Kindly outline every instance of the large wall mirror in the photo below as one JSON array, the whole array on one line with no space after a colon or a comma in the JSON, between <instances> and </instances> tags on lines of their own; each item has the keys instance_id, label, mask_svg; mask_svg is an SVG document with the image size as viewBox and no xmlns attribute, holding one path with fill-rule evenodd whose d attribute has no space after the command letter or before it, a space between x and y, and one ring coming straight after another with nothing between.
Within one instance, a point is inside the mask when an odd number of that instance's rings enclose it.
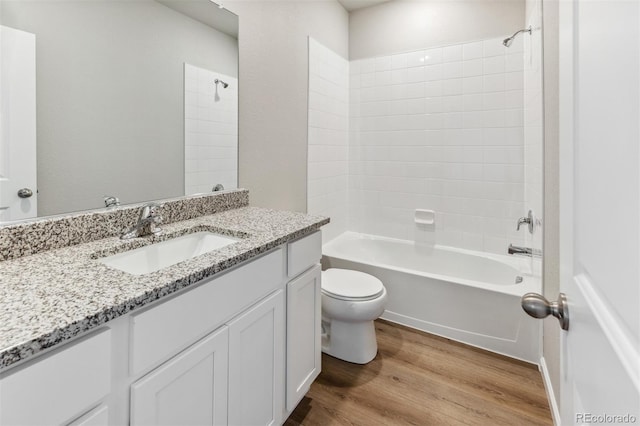
<instances>
[{"instance_id":1,"label":"large wall mirror","mask_svg":"<svg viewBox=\"0 0 640 426\"><path fill-rule=\"evenodd\" d=\"M238 17L209 0L0 0L0 222L5 222L105 207L118 201L123 204L213 191L214 187L237 188Z\"/></svg>"}]
</instances>

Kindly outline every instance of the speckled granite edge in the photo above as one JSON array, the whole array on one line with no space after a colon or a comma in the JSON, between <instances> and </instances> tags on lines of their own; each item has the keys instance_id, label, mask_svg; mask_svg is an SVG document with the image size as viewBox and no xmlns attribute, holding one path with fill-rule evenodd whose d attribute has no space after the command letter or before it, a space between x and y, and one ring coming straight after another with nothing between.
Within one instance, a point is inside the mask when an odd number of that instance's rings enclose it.
<instances>
[{"instance_id":1,"label":"speckled granite edge","mask_svg":"<svg viewBox=\"0 0 640 426\"><path fill-rule=\"evenodd\" d=\"M111 209L104 209L45 218L24 222L0 226L0 261L15 259L49 250L85 243L119 235L125 229L133 225L137 219L140 207L147 203L138 203ZM225 192L175 198L155 201L163 205L161 213L164 225L249 205L249 190L240 189Z\"/></svg>"},{"instance_id":2,"label":"speckled granite edge","mask_svg":"<svg viewBox=\"0 0 640 426\"><path fill-rule=\"evenodd\" d=\"M0 319L5 325L0 324L0 372L23 362L37 354L102 325L112 320L288 242L312 233L329 222L329 218L296 213L246 207L168 225L164 236L151 237L160 240L201 230L219 230L244 238L239 242L153 273L136 277L100 264L96 258L132 248L117 238L109 238L87 244L55 250L25 259L17 259L0 263L0 275L10 277L5 288L0 287ZM28 292L28 296L15 294L16 290ZM145 245L152 243L148 238L140 244ZM54 283L50 279L58 273ZM33 325L34 317L39 323ZM25 271L21 277L19 271ZM2 338L12 336L9 340Z\"/></svg>"}]
</instances>

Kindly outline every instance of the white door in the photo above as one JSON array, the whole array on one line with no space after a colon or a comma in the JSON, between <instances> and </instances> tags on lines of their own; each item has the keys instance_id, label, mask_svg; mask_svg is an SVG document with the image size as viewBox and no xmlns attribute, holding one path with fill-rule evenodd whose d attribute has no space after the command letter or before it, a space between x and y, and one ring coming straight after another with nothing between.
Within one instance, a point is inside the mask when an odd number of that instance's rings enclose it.
<instances>
[{"instance_id":1,"label":"white door","mask_svg":"<svg viewBox=\"0 0 640 426\"><path fill-rule=\"evenodd\" d=\"M148 425L184 425L227 425L228 347L228 328L224 326L185 350L133 384L131 388L131 426Z\"/></svg>"},{"instance_id":2,"label":"white door","mask_svg":"<svg viewBox=\"0 0 640 426\"><path fill-rule=\"evenodd\" d=\"M0 222L37 217L36 156L36 92L35 35L0 25ZM21 192L22 198L18 194L21 189L27 190Z\"/></svg>"},{"instance_id":3,"label":"white door","mask_svg":"<svg viewBox=\"0 0 640 426\"><path fill-rule=\"evenodd\" d=\"M321 371L321 265L317 265L287 284L287 332L286 345L287 349L286 396L286 409L288 413L292 412L308 390Z\"/></svg>"},{"instance_id":4,"label":"white door","mask_svg":"<svg viewBox=\"0 0 640 426\"><path fill-rule=\"evenodd\" d=\"M563 425L584 424L636 424L640 422L640 174L640 2L619 0L577 1L560 2L560 126L560 167L561 291L567 295L570 318L569 330L561 336L561 389L560 408Z\"/></svg>"},{"instance_id":5,"label":"white door","mask_svg":"<svg viewBox=\"0 0 640 426\"><path fill-rule=\"evenodd\" d=\"M228 415L229 425L236 426L267 425L280 425L282 421L284 390L284 335L285 329L284 292L280 290L228 323L229 329L229 398Z\"/></svg>"}]
</instances>

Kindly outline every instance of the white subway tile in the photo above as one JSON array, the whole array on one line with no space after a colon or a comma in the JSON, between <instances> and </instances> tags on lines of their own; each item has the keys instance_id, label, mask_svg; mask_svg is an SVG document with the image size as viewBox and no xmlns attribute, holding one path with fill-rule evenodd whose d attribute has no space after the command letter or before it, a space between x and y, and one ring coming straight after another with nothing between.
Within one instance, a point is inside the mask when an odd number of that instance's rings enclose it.
<instances>
[{"instance_id":1,"label":"white subway tile","mask_svg":"<svg viewBox=\"0 0 640 426\"><path fill-rule=\"evenodd\" d=\"M425 67L411 67L413 68L408 68L407 73L407 82L409 83L424 82L425 80Z\"/></svg>"},{"instance_id":2,"label":"white subway tile","mask_svg":"<svg viewBox=\"0 0 640 426\"><path fill-rule=\"evenodd\" d=\"M443 92L443 81L428 81L423 84L424 96L429 97L433 97L442 96Z\"/></svg>"},{"instance_id":3,"label":"white subway tile","mask_svg":"<svg viewBox=\"0 0 640 426\"><path fill-rule=\"evenodd\" d=\"M483 128L483 117L482 112L478 111L473 111L471 112L463 112L463 127L468 129L477 128Z\"/></svg>"},{"instance_id":4,"label":"white subway tile","mask_svg":"<svg viewBox=\"0 0 640 426\"><path fill-rule=\"evenodd\" d=\"M375 60L375 70L378 71L388 71L392 69L392 57L390 56L384 56L382 57L376 57Z\"/></svg>"},{"instance_id":5,"label":"white subway tile","mask_svg":"<svg viewBox=\"0 0 640 426\"><path fill-rule=\"evenodd\" d=\"M514 54L510 54L506 55L505 68L506 72L522 71L524 68L524 59L522 53L516 53Z\"/></svg>"},{"instance_id":6,"label":"white subway tile","mask_svg":"<svg viewBox=\"0 0 640 426\"><path fill-rule=\"evenodd\" d=\"M392 71L391 82L393 84L403 84L408 82L408 69L406 68L402 68L400 69L395 69Z\"/></svg>"},{"instance_id":7,"label":"white subway tile","mask_svg":"<svg viewBox=\"0 0 640 426\"><path fill-rule=\"evenodd\" d=\"M523 90L524 86L523 72L511 72L504 74L505 82L505 90L509 91L510 90Z\"/></svg>"},{"instance_id":8,"label":"white subway tile","mask_svg":"<svg viewBox=\"0 0 640 426\"><path fill-rule=\"evenodd\" d=\"M416 51L407 53L407 66L410 67L424 66L424 58L425 54L424 51L420 50L421 51Z\"/></svg>"},{"instance_id":9,"label":"white subway tile","mask_svg":"<svg viewBox=\"0 0 640 426\"><path fill-rule=\"evenodd\" d=\"M409 55L405 53L401 53L403 54L398 54L392 55L392 69L400 69L407 68Z\"/></svg>"},{"instance_id":10,"label":"white subway tile","mask_svg":"<svg viewBox=\"0 0 640 426\"><path fill-rule=\"evenodd\" d=\"M463 46L463 57L464 61L479 58L483 57L483 42L479 42L465 43Z\"/></svg>"},{"instance_id":11,"label":"white subway tile","mask_svg":"<svg viewBox=\"0 0 640 426\"><path fill-rule=\"evenodd\" d=\"M485 93L483 95L483 109L488 110L505 109L505 92L499 91L501 92L497 92Z\"/></svg>"},{"instance_id":12,"label":"white subway tile","mask_svg":"<svg viewBox=\"0 0 640 426\"><path fill-rule=\"evenodd\" d=\"M426 108L424 99L417 98L419 99L408 99L406 102L407 112L405 113L410 114L423 114L426 112Z\"/></svg>"},{"instance_id":13,"label":"white subway tile","mask_svg":"<svg viewBox=\"0 0 640 426\"><path fill-rule=\"evenodd\" d=\"M428 97L426 98L425 99L425 113L438 113L443 112L443 98L441 97Z\"/></svg>"},{"instance_id":14,"label":"white subway tile","mask_svg":"<svg viewBox=\"0 0 640 426\"><path fill-rule=\"evenodd\" d=\"M497 38L495 39L483 40L483 49L484 57L501 56L506 54L507 48L503 44L504 38Z\"/></svg>"},{"instance_id":15,"label":"white subway tile","mask_svg":"<svg viewBox=\"0 0 640 426\"><path fill-rule=\"evenodd\" d=\"M461 95L463 92L463 79L451 79L447 80L442 80L442 96L457 95Z\"/></svg>"},{"instance_id":16,"label":"white subway tile","mask_svg":"<svg viewBox=\"0 0 640 426\"><path fill-rule=\"evenodd\" d=\"M482 93L483 89L483 77L477 76L479 77L469 77L463 79L463 94L467 94Z\"/></svg>"},{"instance_id":17,"label":"white subway tile","mask_svg":"<svg viewBox=\"0 0 640 426\"><path fill-rule=\"evenodd\" d=\"M476 94L463 94L463 105L464 111L478 111L482 110L483 106L483 102L482 93Z\"/></svg>"},{"instance_id":18,"label":"white subway tile","mask_svg":"<svg viewBox=\"0 0 640 426\"><path fill-rule=\"evenodd\" d=\"M360 61L360 73L362 74L375 72L375 58L368 58Z\"/></svg>"},{"instance_id":19,"label":"white subway tile","mask_svg":"<svg viewBox=\"0 0 640 426\"><path fill-rule=\"evenodd\" d=\"M442 72L442 67L439 63L435 65L430 65L425 67L424 70L424 80L427 81L432 81L441 80L443 75Z\"/></svg>"},{"instance_id":20,"label":"white subway tile","mask_svg":"<svg viewBox=\"0 0 640 426\"><path fill-rule=\"evenodd\" d=\"M462 97L460 94L455 96L444 96L442 99L442 106L441 108L442 112L459 112L463 111Z\"/></svg>"},{"instance_id":21,"label":"white subway tile","mask_svg":"<svg viewBox=\"0 0 640 426\"><path fill-rule=\"evenodd\" d=\"M446 129L460 129L463 127L462 120L462 113L454 112L456 113L443 113L443 127Z\"/></svg>"},{"instance_id":22,"label":"white subway tile","mask_svg":"<svg viewBox=\"0 0 640 426\"><path fill-rule=\"evenodd\" d=\"M360 75L361 80L360 85L363 88L374 87L376 82L376 76L375 72L372 72L368 73L364 73Z\"/></svg>"},{"instance_id":23,"label":"white subway tile","mask_svg":"<svg viewBox=\"0 0 640 426\"><path fill-rule=\"evenodd\" d=\"M476 59L466 60L462 62L463 68L463 77L468 77L479 76L483 74L483 58L478 58Z\"/></svg>"},{"instance_id":24,"label":"white subway tile","mask_svg":"<svg viewBox=\"0 0 640 426\"><path fill-rule=\"evenodd\" d=\"M431 49L425 50L424 55L424 61L425 65L438 64L442 62L443 56L443 49L441 48L433 48L435 49Z\"/></svg>"},{"instance_id":25,"label":"white subway tile","mask_svg":"<svg viewBox=\"0 0 640 426\"><path fill-rule=\"evenodd\" d=\"M463 60L463 45L454 45L448 46L443 48L443 62L454 62Z\"/></svg>"},{"instance_id":26,"label":"white subway tile","mask_svg":"<svg viewBox=\"0 0 640 426\"><path fill-rule=\"evenodd\" d=\"M504 107L507 108L523 108L524 106L523 101L524 99L522 90L510 90L505 92Z\"/></svg>"},{"instance_id":27,"label":"white subway tile","mask_svg":"<svg viewBox=\"0 0 640 426\"><path fill-rule=\"evenodd\" d=\"M463 75L463 67L462 62L449 62L441 64L442 70L442 79L448 79L461 78Z\"/></svg>"},{"instance_id":28,"label":"white subway tile","mask_svg":"<svg viewBox=\"0 0 640 426\"><path fill-rule=\"evenodd\" d=\"M483 85L483 90L486 94L488 92L505 91L505 78L504 74L494 74L492 75L488 75L484 76Z\"/></svg>"},{"instance_id":29,"label":"white subway tile","mask_svg":"<svg viewBox=\"0 0 640 426\"><path fill-rule=\"evenodd\" d=\"M375 85L377 86L381 86L390 85L392 82L392 76L391 71L379 71L375 73Z\"/></svg>"},{"instance_id":30,"label":"white subway tile","mask_svg":"<svg viewBox=\"0 0 640 426\"><path fill-rule=\"evenodd\" d=\"M505 56L493 56L495 57L483 58L483 72L485 75L490 74L494 74L501 73L505 72Z\"/></svg>"}]
</instances>

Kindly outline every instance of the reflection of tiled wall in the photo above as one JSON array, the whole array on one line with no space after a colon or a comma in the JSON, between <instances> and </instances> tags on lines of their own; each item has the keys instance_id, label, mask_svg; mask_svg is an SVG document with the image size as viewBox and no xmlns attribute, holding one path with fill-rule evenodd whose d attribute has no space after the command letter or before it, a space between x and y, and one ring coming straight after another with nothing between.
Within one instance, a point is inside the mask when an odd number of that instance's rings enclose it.
<instances>
[{"instance_id":1,"label":"reflection of tiled wall","mask_svg":"<svg viewBox=\"0 0 640 426\"><path fill-rule=\"evenodd\" d=\"M347 229L348 151L348 61L310 38L309 43L308 167L307 192L307 212L331 217L331 223L323 228L323 242L329 241Z\"/></svg>"},{"instance_id":2,"label":"reflection of tiled wall","mask_svg":"<svg viewBox=\"0 0 640 426\"><path fill-rule=\"evenodd\" d=\"M518 37L509 49L504 48L500 38L350 62L350 163L349 230L405 239L422 239L426 232L435 232L435 243L504 254L509 243L524 244L524 232L515 233L516 221L524 212L523 119L523 37ZM432 209L436 212L436 231L424 231L414 225L413 216L415 208Z\"/></svg>"},{"instance_id":3,"label":"reflection of tiled wall","mask_svg":"<svg viewBox=\"0 0 640 426\"><path fill-rule=\"evenodd\" d=\"M221 183L226 189L237 188L237 168L238 150L237 146L238 128L237 108L238 102L238 84L235 78L190 65L185 63L184 95L185 113L185 194L203 193L210 192L217 183ZM216 78L230 84L224 90L221 84L213 84Z\"/></svg>"}]
</instances>

